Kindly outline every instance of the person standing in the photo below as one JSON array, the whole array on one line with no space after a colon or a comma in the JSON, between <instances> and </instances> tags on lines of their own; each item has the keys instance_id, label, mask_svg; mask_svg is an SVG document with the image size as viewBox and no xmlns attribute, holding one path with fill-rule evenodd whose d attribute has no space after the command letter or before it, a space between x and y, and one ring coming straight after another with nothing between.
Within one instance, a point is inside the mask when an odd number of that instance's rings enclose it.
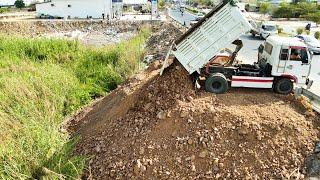
<instances>
[{"instance_id":1,"label":"person standing","mask_svg":"<svg viewBox=\"0 0 320 180\"><path fill-rule=\"evenodd\" d=\"M311 23L308 23L305 28L306 30L310 31L311 27Z\"/></svg>"}]
</instances>

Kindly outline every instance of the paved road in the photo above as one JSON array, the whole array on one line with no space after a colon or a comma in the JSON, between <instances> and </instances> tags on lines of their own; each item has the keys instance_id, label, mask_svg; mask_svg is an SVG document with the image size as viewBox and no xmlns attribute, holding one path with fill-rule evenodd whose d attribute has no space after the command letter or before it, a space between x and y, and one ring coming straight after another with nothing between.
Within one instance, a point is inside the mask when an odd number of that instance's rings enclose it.
<instances>
[{"instance_id":1,"label":"paved road","mask_svg":"<svg viewBox=\"0 0 320 180\"><path fill-rule=\"evenodd\" d=\"M259 46L259 45L264 42L258 38L254 38L250 35L244 35L240 37L242 40L244 44L244 46L240 51L237 57L243 61L243 63L253 64L252 63L257 61L257 50ZM319 95L320 95L320 55L314 55L312 61L311 78L315 81L313 86L311 89L311 91ZM195 18L195 16L189 13L185 12L184 16L181 16L181 13L177 10L169 10L169 15L182 24L183 24L184 20L188 26L190 22L190 20L194 20L191 18ZM232 45L231 44L229 48L234 48L236 47Z\"/></svg>"},{"instance_id":2,"label":"paved road","mask_svg":"<svg viewBox=\"0 0 320 180\"><path fill-rule=\"evenodd\" d=\"M183 25L185 22L186 27L190 27L190 21L195 20L197 16L194 15L186 11L185 10L182 16L182 12L181 14L180 10L169 9L168 14L169 12L169 16L173 17L174 19Z\"/></svg>"}]
</instances>

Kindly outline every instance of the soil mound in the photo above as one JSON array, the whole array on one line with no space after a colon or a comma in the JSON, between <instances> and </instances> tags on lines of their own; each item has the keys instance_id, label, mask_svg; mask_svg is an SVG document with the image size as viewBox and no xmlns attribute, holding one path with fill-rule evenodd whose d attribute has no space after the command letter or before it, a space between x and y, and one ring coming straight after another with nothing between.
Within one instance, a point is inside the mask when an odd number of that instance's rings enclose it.
<instances>
[{"instance_id":1,"label":"soil mound","mask_svg":"<svg viewBox=\"0 0 320 180\"><path fill-rule=\"evenodd\" d=\"M319 116L310 115L290 97L275 94L269 90L249 89L231 89L227 94L217 95L208 93L203 90L195 91L192 80L188 74L178 62L174 62L171 66L167 68L162 76L158 75L159 71L143 72L130 79L123 85L94 105L89 112L80 117L75 129L81 138L76 148L76 153L92 157L88 164L88 168L84 178L103 179L214 179L222 178L237 179L304 178L307 173L304 167L305 158L313 151L314 143L318 140Z\"/></svg>"},{"instance_id":2,"label":"soil mound","mask_svg":"<svg viewBox=\"0 0 320 180\"><path fill-rule=\"evenodd\" d=\"M143 179L156 178L174 178L178 179L185 178L217 178L221 177L230 178L283 178L304 177L304 158L312 151L314 143L317 139L318 125L315 117L304 117L302 109L295 108L295 104L283 96L276 95L271 92L263 90L236 89L222 95L216 95L202 91L197 94L194 90L192 81L186 72L178 63L174 63L165 72L163 76L155 76L138 89L134 90L139 92L132 101L132 105L122 117L116 118L111 117L91 133L86 132L77 149L78 153L94 157L89 163L90 171L87 173L98 179L112 179L116 178L125 179L134 177ZM109 114L103 114L104 118ZM122 101L126 102L125 96Z\"/></svg>"},{"instance_id":3,"label":"soil mound","mask_svg":"<svg viewBox=\"0 0 320 180\"><path fill-rule=\"evenodd\" d=\"M171 24L167 23L165 23L157 26L153 26L152 29L152 34L146 43L146 48L148 53L148 57L147 55L144 62L149 63L153 61L160 60L160 61L164 60L167 53L171 45L176 38L182 35L182 32L177 28Z\"/></svg>"}]
</instances>

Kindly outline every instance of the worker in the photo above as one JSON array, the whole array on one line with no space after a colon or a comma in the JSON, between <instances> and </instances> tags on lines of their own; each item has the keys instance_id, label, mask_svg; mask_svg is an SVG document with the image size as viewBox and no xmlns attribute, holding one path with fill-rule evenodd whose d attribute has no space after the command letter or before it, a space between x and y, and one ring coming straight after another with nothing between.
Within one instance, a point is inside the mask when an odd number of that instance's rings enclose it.
<instances>
[{"instance_id":1,"label":"worker","mask_svg":"<svg viewBox=\"0 0 320 180\"><path fill-rule=\"evenodd\" d=\"M301 56L299 54L298 50L294 50L294 49L291 51L290 60L301 60Z\"/></svg>"},{"instance_id":2,"label":"worker","mask_svg":"<svg viewBox=\"0 0 320 180\"><path fill-rule=\"evenodd\" d=\"M105 18L105 14L103 12L102 15L103 21Z\"/></svg>"},{"instance_id":3,"label":"worker","mask_svg":"<svg viewBox=\"0 0 320 180\"><path fill-rule=\"evenodd\" d=\"M308 23L305 28L307 31L310 31L311 27L311 23Z\"/></svg>"}]
</instances>

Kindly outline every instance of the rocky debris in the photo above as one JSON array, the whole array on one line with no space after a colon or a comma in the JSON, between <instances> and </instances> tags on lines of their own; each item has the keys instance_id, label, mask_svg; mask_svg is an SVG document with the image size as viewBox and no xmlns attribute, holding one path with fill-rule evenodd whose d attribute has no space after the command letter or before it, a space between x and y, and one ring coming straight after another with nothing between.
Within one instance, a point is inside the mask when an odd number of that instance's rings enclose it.
<instances>
[{"instance_id":1,"label":"rocky debris","mask_svg":"<svg viewBox=\"0 0 320 180\"><path fill-rule=\"evenodd\" d=\"M141 88L134 88L130 85L134 78L109 95L105 103L113 102L111 106L105 107L103 103L97 105L94 109L100 109L97 114L91 113L87 116L96 126L91 125L83 126L80 132L81 138L74 153L93 158L87 163L92 170L84 175L85 179L89 174L95 179L217 179L221 178L232 179L282 179L303 178L307 176L309 171L304 168L304 160L313 150L314 142L318 141L319 115L313 116L305 116L305 108L297 106L296 102L285 96L275 94L267 90L245 89L231 89L227 94L215 95L201 90L195 93L192 80L188 74L178 62L174 62L171 66L166 69L163 75L143 76L149 80L140 79ZM116 96L126 89L127 96ZM110 111L111 107L116 110Z\"/></svg>"},{"instance_id":2,"label":"rocky debris","mask_svg":"<svg viewBox=\"0 0 320 180\"><path fill-rule=\"evenodd\" d=\"M176 38L182 35L182 32L174 26L171 24L163 23L158 26L153 26L152 29L152 34L149 38L146 44L148 55L145 56L144 62L148 64L154 61L159 60L163 61L171 45Z\"/></svg>"},{"instance_id":3,"label":"rocky debris","mask_svg":"<svg viewBox=\"0 0 320 180\"><path fill-rule=\"evenodd\" d=\"M312 177L320 177L320 142L316 142L318 143L315 143L315 147L313 153L307 157L305 163L307 176Z\"/></svg>"},{"instance_id":4,"label":"rocky debris","mask_svg":"<svg viewBox=\"0 0 320 180\"><path fill-rule=\"evenodd\" d=\"M144 24L143 22L116 22L94 21L29 21L23 21L19 22L0 22L0 33L13 35L14 34L26 37L37 38L41 37L48 38L60 38L72 40L73 39L78 39L86 45L100 46L117 43L123 40L127 40L135 36Z\"/></svg>"},{"instance_id":5,"label":"rocky debris","mask_svg":"<svg viewBox=\"0 0 320 180\"><path fill-rule=\"evenodd\" d=\"M229 93L217 96L203 91L196 93L193 89L192 81L183 68L177 68L179 63L175 63L165 71L164 76L156 76L141 89L133 107L122 117L111 120L93 134L85 135L83 140L79 143L77 149L78 153L95 157L91 164L93 176L97 178L102 177L119 178L157 178L161 179L170 178L180 179L184 178L254 178L258 179L269 178L305 177L307 173L303 171L304 158L312 151L313 142L317 140L318 126L317 119L303 115L303 110L296 109L294 104L284 96L276 95L268 91L244 90L233 90ZM106 170L106 175L98 170L106 168L105 162L121 162L127 162L122 167L116 166L112 169ZM92 142L100 142L106 146L97 153L92 145ZM260 104L267 101L267 104ZM170 112L170 117L166 115Z\"/></svg>"}]
</instances>

